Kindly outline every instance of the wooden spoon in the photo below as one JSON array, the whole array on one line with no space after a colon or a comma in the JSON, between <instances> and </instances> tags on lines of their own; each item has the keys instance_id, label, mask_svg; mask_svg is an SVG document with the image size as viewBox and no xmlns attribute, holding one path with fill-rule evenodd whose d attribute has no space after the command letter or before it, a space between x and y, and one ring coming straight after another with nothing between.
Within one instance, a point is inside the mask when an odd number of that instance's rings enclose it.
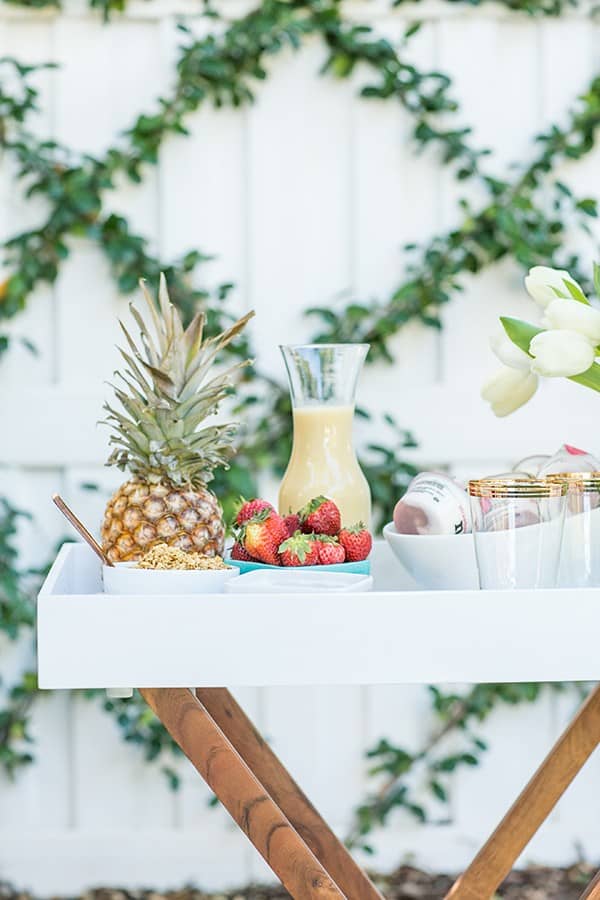
<instances>
[{"instance_id":1,"label":"wooden spoon","mask_svg":"<svg viewBox=\"0 0 600 900\"><path fill-rule=\"evenodd\" d=\"M84 540L102 561L106 565L111 567L114 565L105 554L102 548L82 523L58 494L53 494L52 499L54 503Z\"/></svg>"}]
</instances>

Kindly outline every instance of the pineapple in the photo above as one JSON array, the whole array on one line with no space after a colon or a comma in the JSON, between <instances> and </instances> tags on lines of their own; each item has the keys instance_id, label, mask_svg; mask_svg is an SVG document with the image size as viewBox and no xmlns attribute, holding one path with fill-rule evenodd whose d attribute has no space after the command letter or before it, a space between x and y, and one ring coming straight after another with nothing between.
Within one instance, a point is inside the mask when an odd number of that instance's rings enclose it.
<instances>
[{"instance_id":1,"label":"pineapple","mask_svg":"<svg viewBox=\"0 0 600 900\"><path fill-rule=\"evenodd\" d=\"M104 404L108 415L104 421L112 430L110 444L114 447L107 463L131 473L131 479L123 484L108 502L101 531L103 548L112 562L136 560L155 544L163 542L184 550L212 556L222 553L225 533L222 510L216 497L206 486L217 467L226 465L233 452L232 441L236 428L234 424L206 425L204 420L215 412L231 385L236 371L251 361L242 362L219 374L210 373L217 354L240 333L253 313L246 315L219 336L204 339L205 315L199 312L185 331L178 312L170 302L165 279L161 274L158 307L141 280L140 284L150 312L146 321L132 305L131 311L140 332L140 340L137 345L121 322L128 349L119 348L126 365L122 373L115 373L123 383L113 389L123 411Z\"/></svg>"}]
</instances>

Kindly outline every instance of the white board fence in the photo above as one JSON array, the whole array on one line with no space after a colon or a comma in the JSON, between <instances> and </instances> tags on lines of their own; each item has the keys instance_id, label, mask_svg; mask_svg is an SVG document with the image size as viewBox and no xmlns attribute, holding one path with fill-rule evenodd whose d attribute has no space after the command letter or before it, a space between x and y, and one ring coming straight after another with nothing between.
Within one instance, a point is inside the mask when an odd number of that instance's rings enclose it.
<instances>
[{"instance_id":1,"label":"white board fence","mask_svg":"<svg viewBox=\"0 0 600 900\"><path fill-rule=\"evenodd\" d=\"M324 49L313 42L302 52L272 59L255 107L240 112L203 110L191 122L192 138L168 141L142 186L121 185L110 201L167 259L195 246L217 255L202 271L206 283L234 280L237 307L257 309L254 334L263 367L283 378L277 344L312 333L301 309L330 302L342 292L366 298L390 293L403 274L403 243L426 238L456 221L458 188L429 152L416 159L409 144L410 120L394 103L364 102L355 97L364 73L343 84L317 77ZM13 785L0 775L0 877L42 893L78 891L93 884L174 886L189 882L215 889L267 876L265 867L220 811L207 809L208 793L182 762L183 790L171 794L157 770L120 741L114 722L83 698L58 695L40 700L33 717L38 759ZM128 314L96 249L74 240L56 285L40 289L10 330L31 339L41 351L36 358L17 345L0 367L0 491L36 517L21 533L24 562L39 562L66 531L48 498L57 488L89 523L98 522L106 493L119 479L103 467L107 438L97 426L105 382L115 366L116 316ZM571 385L549 385L526 411L496 422L478 398L480 382L494 368L486 339L499 312L530 314L517 269L507 262L471 281L444 313L445 328L441 335L413 325L395 340L397 365L370 369L361 384L360 403L392 414L421 441L413 456L424 464L448 464L462 476L500 471L520 455L554 450L563 440L600 450L593 397ZM413 17L425 22L407 50L420 66L449 71L477 143L496 148L489 169L501 173L509 163L532 155L531 136L562 113L600 63L599 29L578 14L539 23L490 7L474 11L440 3L392 13L382 1L351 3L348 11L397 39ZM155 0L133 4L107 28L79 2L67 2L64 13L29 13L4 5L0 11L0 52L28 61L57 60L62 67L39 77L43 98L35 130L85 151L100 152L168 83L177 43L174 14L194 7ZM347 829L351 811L368 789L363 751L383 735L415 748L432 729L424 687L298 688L238 691L238 696L292 771L341 834ZM575 707L574 694L544 697L534 708L498 711L482 730L491 747L483 767L456 777L448 823L421 827L400 813L375 841L383 869L408 858L436 868L458 869L467 860L538 762ZM525 855L528 861L570 862L580 853L600 859L599 759L589 765ZM0 233L5 237L42 218L38 203L24 205L8 159L0 167ZM598 153L560 175L584 194L597 187ZM7 685L27 661L29 649L0 641L0 658ZM226 0L233 14L244 8L234 0ZM94 494L83 488L91 481L102 488ZM398 654L407 637L398 633Z\"/></svg>"}]
</instances>

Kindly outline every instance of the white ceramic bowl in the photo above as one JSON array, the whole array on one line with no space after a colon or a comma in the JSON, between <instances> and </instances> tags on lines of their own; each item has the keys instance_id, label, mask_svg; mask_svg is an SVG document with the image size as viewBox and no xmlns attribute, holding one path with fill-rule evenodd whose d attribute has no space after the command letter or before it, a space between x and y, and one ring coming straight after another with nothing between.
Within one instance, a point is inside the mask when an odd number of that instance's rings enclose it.
<instances>
[{"instance_id":1,"label":"white ceramic bowl","mask_svg":"<svg viewBox=\"0 0 600 900\"><path fill-rule=\"evenodd\" d=\"M225 593L259 593L263 594L282 593L344 592L366 592L372 590L373 579L370 575L334 572L319 572L313 568L309 571L299 568L255 570L242 575L233 582L228 582L225 586Z\"/></svg>"},{"instance_id":2,"label":"white ceramic bowl","mask_svg":"<svg viewBox=\"0 0 600 900\"><path fill-rule=\"evenodd\" d=\"M401 534L396 531L394 523L390 522L383 529L384 537L398 560L422 588L435 590L456 589L479 589L479 583L473 536L471 533L459 535L413 535Z\"/></svg>"},{"instance_id":3,"label":"white ceramic bowl","mask_svg":"<svg viewBox=\"0 0 600 900\"><path fill-rule=\"evenodd\" d=\"M193 570L154 570L137 568L136 563L127 562L109 566L103 565L102 569L103 575L104 591L109 594L164 595L182 594L223 593L227 582L231 579L239 576L239 569L232 566L225 569Z\"/></svg>"}]
</instances>

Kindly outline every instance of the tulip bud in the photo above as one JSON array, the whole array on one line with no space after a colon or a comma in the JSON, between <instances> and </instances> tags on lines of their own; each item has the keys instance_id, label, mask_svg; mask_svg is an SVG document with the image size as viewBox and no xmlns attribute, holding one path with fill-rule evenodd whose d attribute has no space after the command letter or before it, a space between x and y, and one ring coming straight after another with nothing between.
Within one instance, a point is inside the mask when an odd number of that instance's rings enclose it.
<instances>
[{"instance_id":1,"label":"tulip bud","mask_svg":"<svg viewBox=\"0 0 600 900\"><path fill-rule=\"evenodd\" d=\"M526 371L530 370L531 359L528 354L519 348L507 335L504 329L498 329L497 333L490 338L490 344L491 348L497 357L505 366Z\"/></svg>"},{"instance_id":2,"label":"tulip bud","mask_svg":"<svg viewBox=\"0 0 600 900\"><path fill-rule=\"evenodd\" d=\"M504 367L485 383L481 393L482 398L490 403L494 414L499 417L504 417L517 409L531 399L537 388L538 382L537 376L527 371Z\"/></svg>"},{"instance_id":3,"label":"tulip bud","mask_svg":"<svg viewBox=\"0 0 600 900\"><path fill-rule=\"evenodd\" d=\"M595 357L595 350L591 343L581 334L575 331L563 329L555 329L541 332L534 337L530 344L530 352L534 359L531 365L531 371L540 375L548 377L569 377L583 373L593 365Z\"/></svg>"},{"instance_id":4,"label":"tulip bud","mask_svg":"<svg viewBox=\"0 0 600 900\"><path fill-rule=\"evenodd\" d=\"M560 270L542 266L537 266L530 269L528 274L525 278L525 288L537 304L543 308L562 295L566 298L570 296L569 291L564 282L569 281L579 292L583 293L579 285L566 270Z\"/></svg>"},{"instance_id":5,"label":"tulip bud","mask_svg":"<svg viewBox=\"0 0 600 900\"><path fill-rule=\"evenodd\" d=\"M578 332L588 339L592 344L596 345L600 343L600 311L594 307L573 300L556 298L546 307L544 319L544 323L551 329L568 330Z\"/></svg>"}]
</instances>

